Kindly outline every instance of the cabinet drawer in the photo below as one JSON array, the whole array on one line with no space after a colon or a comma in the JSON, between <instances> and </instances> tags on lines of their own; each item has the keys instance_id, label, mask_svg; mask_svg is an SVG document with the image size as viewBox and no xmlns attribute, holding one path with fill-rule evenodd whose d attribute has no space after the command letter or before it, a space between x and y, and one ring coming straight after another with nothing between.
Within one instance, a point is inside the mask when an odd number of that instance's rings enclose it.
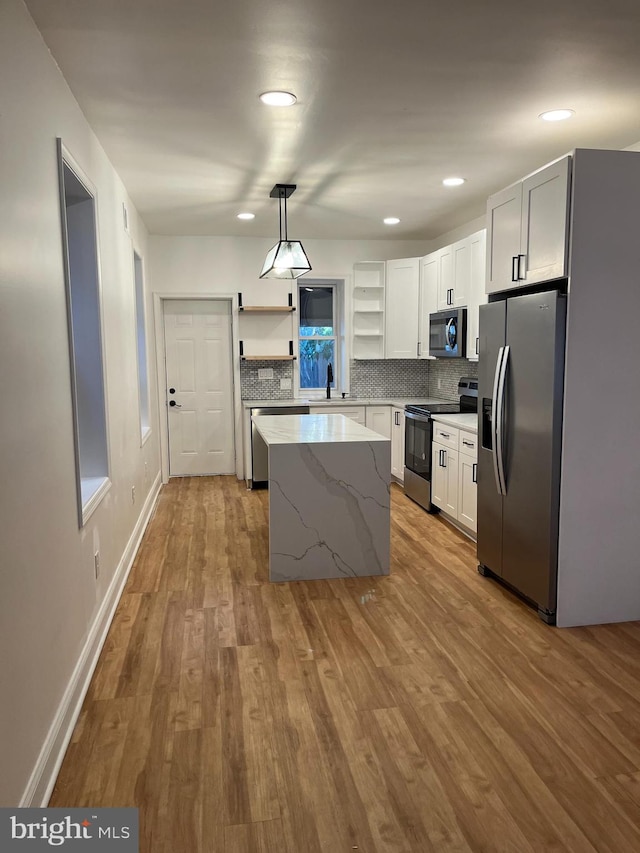
<instances>
[{"instance_id":1,"label":"cabinet drawer","mask_svg":"<svg viewBox=\"0 0 640 853\"><path fill-rule=\"evenodd\" d=\"M459 447L458 445L459 452L473 457L477 459L477 435L473 433L462 431L460 431L459 438Z\"/></svg>"},{"instance_id":2,"label":"cabinet drawer","mask_svg":"<svg viewBox=\"0 0 640 853\"><path fill-rule=\"evenodd\" d=\"M435 422L434 422L433 433L433 441L454 450L458 450L459 442L459 429Z\"/></svg>"}]
</instances>

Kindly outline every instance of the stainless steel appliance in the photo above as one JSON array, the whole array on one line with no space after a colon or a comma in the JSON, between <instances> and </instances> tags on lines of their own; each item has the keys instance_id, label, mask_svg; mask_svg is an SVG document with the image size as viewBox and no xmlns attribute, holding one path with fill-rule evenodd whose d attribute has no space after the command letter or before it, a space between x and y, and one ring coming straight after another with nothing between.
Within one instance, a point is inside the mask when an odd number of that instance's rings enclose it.
<instances>
[{"instance_id":1,"label":"stainless steel appliance","mask_svg":"<svg viewBox=\"0 0 640 853\"><path fill-rule=\"evenodd\" d=\"M252 488L265 487L268 481L268 448L252 421L251 428L252 468ZM256 415L297 415L310 413L310 407L301 405L286 407L263 407L251 409L251 416Z\"/></svg>"},{"instance_id":2,"label":"stainless steel appliance","mask_svg":"<svg viewBox=\"0 0 640 853\"><path fill-rule=\"evenodd\" d=\"M557 560L566 298L560 290L548 291L506 298L480 307L478 507L477 547L480 573L494 576L536 606L542 619L550 623L555 621L557 578Z\"/></svg>"},{"instance_id":3,"label":"stainless steel appliance","mask_svg":"<svg viewBox=\"0 0 640 853\"><path fill-rule=\"evenodd\" d=\"M429 352L430 356L452 358L466 356L466 308L450 308L429 315Z\"/></svg>"},{"instance_id":4,"label":"stainless steel appliance","mask_svg":"<svg viewBox=\"0 0 640 853\"><path fill-rule=\"evenodd\" d=\"M409 405L405 407L405 451L404 488L405 494L429 512L439 512L438 508L431 503L431 448L433 432L433 424L431 416L435 414L467 412L477 412L478 379L462 377L458 385L459 403L436 400L428 400L418 405Z\"/></svg>"}]
</instances>

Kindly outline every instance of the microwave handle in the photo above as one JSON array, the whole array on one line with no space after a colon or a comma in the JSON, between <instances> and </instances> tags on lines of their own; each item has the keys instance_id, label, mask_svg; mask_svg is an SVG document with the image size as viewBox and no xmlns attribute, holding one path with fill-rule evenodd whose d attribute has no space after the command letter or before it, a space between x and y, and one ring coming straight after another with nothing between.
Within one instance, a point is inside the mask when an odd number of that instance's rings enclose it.
<instances>
[{"instance_id":1,"label":"microwave handle","mask_svg":"<svg viewBox=\"0 0 640 853\"><path fill-rule=\"evenodd\" d=\"M454 345L451 340L450 332L451 326L455 323L454 318L450 318L447 322L445 332L445 336L446 342L452 349Z\"/></svg>"}]
</instances>

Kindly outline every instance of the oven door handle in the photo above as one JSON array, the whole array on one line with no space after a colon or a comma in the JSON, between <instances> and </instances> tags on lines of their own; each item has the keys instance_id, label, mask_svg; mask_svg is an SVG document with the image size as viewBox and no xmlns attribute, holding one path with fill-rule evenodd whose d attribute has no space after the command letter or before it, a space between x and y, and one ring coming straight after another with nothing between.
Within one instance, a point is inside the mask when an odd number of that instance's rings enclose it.
<instances>
[{"instance_id":1,"label":"oven door handle","mask_svg":"<svg viewBox=\"0 0 640 853\"><path fill-rule=\"evenodd\" d=\"M405 419L414 420L421 422L428 423L430 420L430 416L420 415L416 413L410 412L405 411Z\"/></svg>"},{"instance_id":2,"label":"oven door handle","mask_svg":"<svg viewBox=\"0 0 640 853\"><path fill-rule=\"evenodd\" d=\"M492 440L492 462L497 492L501 495L503 494L501 478L500 477L500 468L498 464L498 457L501 450L498 444L498 403L500 383L504 353L504 347L500 347L497 358L494 377L492 397L492 422L491 426Z\"/></svg>"}]
</instances>

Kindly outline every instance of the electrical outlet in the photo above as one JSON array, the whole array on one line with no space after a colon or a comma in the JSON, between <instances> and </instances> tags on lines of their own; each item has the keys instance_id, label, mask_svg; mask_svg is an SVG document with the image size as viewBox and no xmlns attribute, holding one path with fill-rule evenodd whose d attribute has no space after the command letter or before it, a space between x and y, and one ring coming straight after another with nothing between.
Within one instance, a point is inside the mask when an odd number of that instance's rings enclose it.
<instances>
[{"instance_id":1,"label":"electrical outlet","mask_svg":"<svg viewBox=\"0 0 640 853\"><path fill-rule=\"evenodd\" d=\"M292 382L291 378L281 378L280 381L280 389L283 390L291 390L292 386Z\"/></svg>"},{"instance_id":2,"label":"electrical outlet","mask_svg":"<svg viewBox=\"0 0 640 853\"><path fill-rule=\"evenodd\" d=\"M136 493L135 486L132 486L131 489L131 497L132 503L135 503L135 499Z\"/></svg>"},{"instance_id":3,"label":"electrical outlet","mask_svg":"<svg viewBox=\"0 0 640 853\"><path fill-rule=\"evenodd\" d=\"M442 380L443 379L439 378L437 380L437 386L438 390L441 390L442 386Z\"/></svg>"},{"instance_id":4,"label":"electrical outlet","mask_svg":"<svg viewBox=\"0 0 640 853\"><path fill-rule=\"evenodd\" d=\"M258 378L260 380L273 380L273 368L261 368L257 370Z\"/></svg>"},{"instance_id":5,"label":"electrical outlet","mask_svg":"<svg viewBox=\"0 0 640 853\"><path fill-rule=\"evenodd\" d=\"M100 554L97 550L94 554L94 567L96 581L99 577L100 571Z\"/></svg>"}]
</instances>

